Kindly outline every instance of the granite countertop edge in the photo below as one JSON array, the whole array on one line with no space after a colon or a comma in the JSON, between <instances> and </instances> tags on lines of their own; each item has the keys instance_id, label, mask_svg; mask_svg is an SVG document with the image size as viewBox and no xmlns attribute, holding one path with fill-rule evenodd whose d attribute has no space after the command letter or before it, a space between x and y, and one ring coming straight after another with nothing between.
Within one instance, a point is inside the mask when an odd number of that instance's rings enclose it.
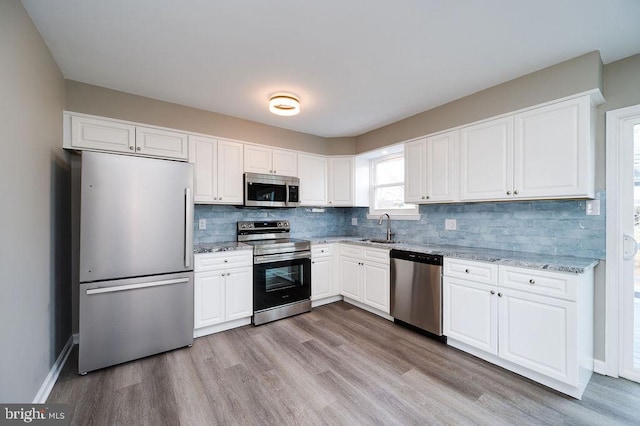
<instances>
[{"instance_id":1,"label":"granite countertop edge","mask_svg":"<svg viewBox=\"0 0 640 426\"><path fill-rule=\"evenodd\" d=\"M441 255L445 257L467 260L489 262L504 265L535 269L580 274L594 267L599 263L598 259L569 256L561 256L524 252L512 251L449 245L406 243L401 242L391 243L381 243L366 241L361 237L349 237L331 236L310 238L311 244L346 243L355 245L412 251L420 253Z\"/></svg>"},{"instance_id":2,"label":"granite countertop edge","mask_svg":"<svg viewBox=\"0 0 640 426\"><path fill-rule=\"evenodd\" d=\"M233 241L226 241L224 242L204 243L194 244L194 254L203 254L221 252L241 250L253 250L253 246L241 242Z\"/></svg>"}]
</instances>

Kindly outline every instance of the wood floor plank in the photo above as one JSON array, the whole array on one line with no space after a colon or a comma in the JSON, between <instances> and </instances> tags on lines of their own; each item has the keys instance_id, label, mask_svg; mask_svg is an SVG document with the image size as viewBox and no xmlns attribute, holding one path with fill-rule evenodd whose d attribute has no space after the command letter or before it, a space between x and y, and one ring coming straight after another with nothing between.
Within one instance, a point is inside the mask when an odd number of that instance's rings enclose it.
<instances>
[{"instance_id":1,"label":"wood floor plank","mask_svg":"<svg viewBox=\"0 0 640 426\"><path fill-rule=\"evenodd\" d=\"M48 403L69 403L73 425L383 425L501 424L640 425L640 385L626 380L594 375L581 402L458 350L404 328L344 302L338 302L316 308L312 312L257 327L247 326L196 339L192 348L185 348L78 376L77 371L77 347L72 353L49 397Z\"/></svg>"}]
</instances>

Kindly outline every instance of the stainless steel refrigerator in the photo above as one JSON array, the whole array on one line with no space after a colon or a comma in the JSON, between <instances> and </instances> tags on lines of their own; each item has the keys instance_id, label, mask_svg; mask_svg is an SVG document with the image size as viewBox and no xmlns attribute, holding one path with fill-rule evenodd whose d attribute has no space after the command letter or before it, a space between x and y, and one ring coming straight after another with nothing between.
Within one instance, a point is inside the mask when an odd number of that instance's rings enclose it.
<instances>
[{"instance_id":1,"label":"stainless steel refrigerator","mask_svg":"<svg viewBox=\"0 0 640 426\"><path fill-rule=\"evenodd\" d=\"M81 154L80 167L79 302L79 359L78 372L82 373L193 344L193 236L192 165L181 162L86 151Z\"/></svg>"}]
</instances>

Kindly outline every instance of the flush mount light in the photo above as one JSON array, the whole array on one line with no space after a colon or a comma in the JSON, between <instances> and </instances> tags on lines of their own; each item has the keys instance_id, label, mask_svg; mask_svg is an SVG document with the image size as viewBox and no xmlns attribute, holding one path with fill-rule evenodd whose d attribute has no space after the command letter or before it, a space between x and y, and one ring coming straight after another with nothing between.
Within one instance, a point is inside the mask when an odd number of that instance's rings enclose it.
<instances>
[{"instance_id":1,"label":"flush mount light","mask_svg":"<svg viewBox=\"0 0 640 426\"><path fill-rule=\"evenodd\" d=\"M295 96L291 94L276 94L271 97L269 101L269 108L272 113L283 116L290 116L297 115L300 111L300 104L299 99Z\"/></svg>"}]
</instances>

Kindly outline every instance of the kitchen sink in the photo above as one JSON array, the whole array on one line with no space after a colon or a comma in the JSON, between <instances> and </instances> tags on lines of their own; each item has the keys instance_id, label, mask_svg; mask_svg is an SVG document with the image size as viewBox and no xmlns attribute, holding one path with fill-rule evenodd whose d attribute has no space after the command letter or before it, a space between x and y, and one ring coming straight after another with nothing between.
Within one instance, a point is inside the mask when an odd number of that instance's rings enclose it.
<instances>
[{"instance_id":1,"label":"kitchen sink","mask_svg":"<svg viewBox=\"0 0 640 426\"><path fill-rule=\"evenodd\" d=\"M392 244L397 242L393 240L377 239L363 239L360 241L366 242L377 243Z\"/></svg>"}]
</instances>

